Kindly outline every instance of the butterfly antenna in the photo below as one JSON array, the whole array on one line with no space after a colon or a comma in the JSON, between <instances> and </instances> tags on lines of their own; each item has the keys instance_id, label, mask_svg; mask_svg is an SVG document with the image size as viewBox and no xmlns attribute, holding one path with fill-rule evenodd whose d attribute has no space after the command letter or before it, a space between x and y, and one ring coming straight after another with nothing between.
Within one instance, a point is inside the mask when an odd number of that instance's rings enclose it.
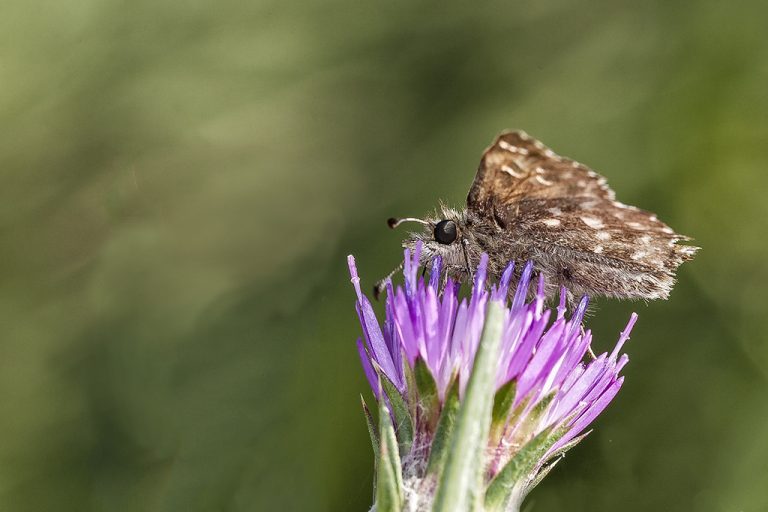
<instances>
[{"instance_id":1,"label":"butterfly antenna","mask_svg":"<svg viewBox=\"0 0 768 512\"><path fill-rule=\"evenodd\" d=\"M396 273L402 270L403 266L402 262L396 266L387 276L376 283L373 288L373 295L374 299L378 301L381 291L385 287L387 282L391 280L392 276Z\"/></svg>"},{"instance_id":2,"label":"butterfly antenna","mask_svg":"<svg viewBox=\"0 0 768 512\"><path fill-rule=\"evenodd\" d=\"M395 217L387 219L387 224L390 229L395 229L401 224L405 222L416 222L428 226L432 225L430 223L422 219L408 217L404 218L393 218Z\"/></svg>"}]
</instances>

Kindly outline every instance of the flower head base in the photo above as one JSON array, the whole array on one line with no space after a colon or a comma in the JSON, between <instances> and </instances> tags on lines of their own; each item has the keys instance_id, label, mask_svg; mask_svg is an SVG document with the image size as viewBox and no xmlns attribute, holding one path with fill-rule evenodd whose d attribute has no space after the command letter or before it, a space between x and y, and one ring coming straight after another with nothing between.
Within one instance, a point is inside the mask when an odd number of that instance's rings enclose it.
<instances>
[{"instance_id":1,"label":"flower head base","mask_svg":"<svg viewBox=\"0 0 768 512\"><path fill-rule=\"evenodd\" d=\"M619 354L637 317L633 314L611 354L605 353L588 362L583 362L591 341L591 333L583 329L582 322L588 299L584 297L569 320L566 316L565 292L555 313L544 308L544 278L532 283L533 269L530 263L515 275L514 263L509 264L499 283L486 283L487 258L484 254L476 270L470 297L459 299L459 285L441 273L441 260L433 260L429 280L418 276L419 246L412 254L406 249L404 265L404 288L387 283L386 318L381 329L368 299L362 294L353 256L348 258L364 338L357 341L363 368L383 411L387 411L398 447L401 488L396 491L401 504L430 505L440 481L453 440L457 411L464 405L468 383L472 377L490 303L499 304L499 350L493 355L491 381L492 397L488 397L487 440L483 442L481 460L483 488L479 490L487 510L515 510L529 490L550 470L561 455L583 437L582 432L612 400L624 381L618 374L629 358ZM374 446L385 441L386 422L376 431L368 414ZM380 467L385 454L382 448L377 459ZM515 290L509 290L513 276L518 283Z\"/></svg>"}]
</instances>

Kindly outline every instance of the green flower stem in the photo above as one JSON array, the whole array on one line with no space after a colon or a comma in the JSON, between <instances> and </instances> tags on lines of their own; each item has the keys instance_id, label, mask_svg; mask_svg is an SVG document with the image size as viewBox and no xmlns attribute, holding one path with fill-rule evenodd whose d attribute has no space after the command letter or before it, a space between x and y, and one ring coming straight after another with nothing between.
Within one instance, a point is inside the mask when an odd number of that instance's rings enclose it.
<instances>
[{"instance_id":1,"label":"green flower stem","mask_svg":"<svg viewBox=\"0 0 768 512\"><path fill-rule=\"evenodd\" d=\"M500 343L505 312L502 304L490 300L487 306L483 330L466 391L459 410L444 469L438 484L433 511L438 512L462 512L481 509L484 492L483 475L486 448L489 434Z\"/></svg>"}]
</instances>

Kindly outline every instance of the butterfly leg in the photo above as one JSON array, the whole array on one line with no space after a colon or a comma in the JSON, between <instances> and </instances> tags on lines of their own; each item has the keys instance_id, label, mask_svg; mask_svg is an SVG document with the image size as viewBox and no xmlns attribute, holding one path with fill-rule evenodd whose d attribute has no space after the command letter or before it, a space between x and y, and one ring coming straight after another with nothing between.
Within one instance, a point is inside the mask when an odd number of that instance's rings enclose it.
<instances>
[{"instance_id":1,"label":"butterfly leg","mask_svg":"<svg viewBox=\"0 0 768 512\"><path fill-rule=\"evenodd\" d=\"M388 281L390 281L393 275L403 269L403 264L402 262L394 268L387 276L376 283L373 288L373 295L375 300L379 300L380 293Z\"/></svg>"},{"instance_id":2,"label":"butterfly leg","mask_svg":"<svg viewBox=\"0 0 768 512\"><path fill-rule=\"evenodd\" d=\"M593 351L591 345L591 341L590 344L587 348L587 354L591 357L592 361L597 359L597 357ZM584 337L586 333L583 325L580 326L581 332L581 336Z\"/></svg>"},{"instance_id":3,"label":"butterfly leg","mask_svg":"<svg viewBox=\"0 0 768 512\"><path fill-rule=\"evenodd\" d=\"M469 261L468 250L469 241L465 238L462 238L462 248L465 261L466 269L470 282L474 282L474 274Z\"/></svg>"}]
</instances>

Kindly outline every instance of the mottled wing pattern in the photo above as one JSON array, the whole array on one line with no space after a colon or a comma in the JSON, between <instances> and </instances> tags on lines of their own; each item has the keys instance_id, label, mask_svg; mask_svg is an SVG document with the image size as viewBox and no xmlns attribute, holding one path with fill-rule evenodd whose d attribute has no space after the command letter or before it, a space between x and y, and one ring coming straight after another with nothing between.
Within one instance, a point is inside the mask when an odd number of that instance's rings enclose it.
<instances>
[{"instance_id":1,"label":"mottled wing pattern","mask_svg":"<svg viewBox=\"0 0 768 512\"><path fill-rule=\"evenodd\" d=\"M592 261L610 264L612 259L621 262L622 267L638 270L672 271L695 254L696 248L676 243L688 238L677 233L651 213L613 200L585 197L565 197L548 199L523 199L513 210L508 208L508 214L514 216L517 231L523 239L531 240L533 244L542 247L550 245L570 250L573 257L583 261Z\"/></svg>"},{"instance_id":2,"label":"mottled wing pattern","mask_svg":"<svg viewBox=\"0 0 768 512\"><path fill-rule=\"evenodd\" d=\"M558 155L538 141L522 132L505 132L485 151L467 200L469 210L485 218L491 217L501 228L506 229L528 248L525 252L551 275L558 276L558 281L575 291L619 297L654 298L666 297L674 281L674 272L681 263L692 258L698 248L676 244L688 238L676 233L652 213L618 202L603 177L582 164Z\"/></svg>"},{"instance_id":3,"label":"mottled wing pattern","mask_svg":"<svg viewBox=\"0 0 768 512\"><path fill-rule=\"evenodd\" d=\"M520 131L502 133L484 153L467 198L468 208L478 213L491 211L492 208L511 204L524 199L585 196L613 200L615 196L614 192L608 187L605 179L587 167L575 161L558 155L539 141Z\"/></svg>"}]
</instances>

